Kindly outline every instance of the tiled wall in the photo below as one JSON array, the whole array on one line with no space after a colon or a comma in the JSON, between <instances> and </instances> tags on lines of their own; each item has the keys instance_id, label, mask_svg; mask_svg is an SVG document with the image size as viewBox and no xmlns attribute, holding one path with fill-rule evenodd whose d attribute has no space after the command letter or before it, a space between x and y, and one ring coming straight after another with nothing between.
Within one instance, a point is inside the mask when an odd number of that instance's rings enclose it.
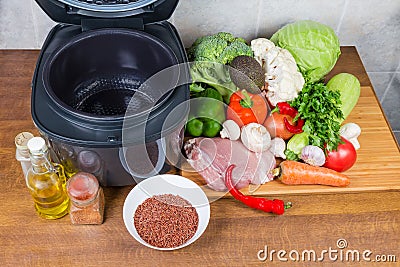
<instances>
[{"instance_id":1,"label":"tiled wall","mask_svg":"<svg viewBox=\"0 0 400 267\"><path fill-rule=\"evenodd\" d=\"M372 83L386 114L397 137L400 141L400 0L246 0L181 0L171 20L178 29L184 42L188 46L199 36L220 31L227 31L250 40L255 37L269 37L278 29L287 23L302 19L312 19L326 24L332 27L338 35L342 45L356 45ZM0 48L40 48L43 41L49 30L54 24L40 9L33 0L0 0Z\"/></svg>"}]
</instances>

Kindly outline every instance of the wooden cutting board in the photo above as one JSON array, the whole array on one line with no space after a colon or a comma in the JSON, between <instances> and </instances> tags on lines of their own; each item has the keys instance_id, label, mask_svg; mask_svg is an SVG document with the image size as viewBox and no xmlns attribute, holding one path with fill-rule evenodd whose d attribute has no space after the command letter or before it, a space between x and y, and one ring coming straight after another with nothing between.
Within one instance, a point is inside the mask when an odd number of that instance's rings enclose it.
<instances>
[{"instance_id":1,"label":"wooden cutting board","mask_svg":"<svg viewBox=\"0 0 400 267\"><path fill-rule=\"evenodd\" d=\"M285 185L276 180L257 187L251 185L241 191L245 194L260 195L270 196L275 195L300 194L348 193L371 191L381 191L400 190L400 151L391 130L373 90L370 86L363 86L361 89L361 94L357 104L344 123L349 122L357 123L361 127L362 131L359 140L361 148L357 152L357 163L350 169L344 173L351 178L351 184L347 187L342 188L336 187L313 185ZM223 192L217 192L206 187L203 179L198 173L182 171L180 174L190 179L202 186L209 198L228 197L232 196Z\"/></svg>"}]
</instances>

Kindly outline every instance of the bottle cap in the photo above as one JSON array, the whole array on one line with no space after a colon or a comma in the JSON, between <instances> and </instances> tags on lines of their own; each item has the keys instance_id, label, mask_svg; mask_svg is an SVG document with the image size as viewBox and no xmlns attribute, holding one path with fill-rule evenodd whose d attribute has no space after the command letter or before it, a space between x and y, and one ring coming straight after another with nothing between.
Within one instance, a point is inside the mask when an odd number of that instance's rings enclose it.
<instances>
[{"instance_id":1,"label":"bottle cap","mask_svg":"<svg viewBox=\"0 0 400 267\"><path fill-rule=\"evenodd\" d=\"M30 157L29 156L29 150L27 146L28 141L34 137L34 136L32 133L28 132L22 132L15 136L15 144L18 151L20 151L21 155Z\"/></svg>"},{"instance_id":2,"label":"bottle cap","mask_svg":"<svg viewBox=\"0 0 400 267\"><path fill-rule=\"evenodd\" d=\"M45 141L42 137L33 137L28 141L27 146L30 152L34 154L37 153L43 152L47 150L47 147Z\"/></svg>"}]
</instances>

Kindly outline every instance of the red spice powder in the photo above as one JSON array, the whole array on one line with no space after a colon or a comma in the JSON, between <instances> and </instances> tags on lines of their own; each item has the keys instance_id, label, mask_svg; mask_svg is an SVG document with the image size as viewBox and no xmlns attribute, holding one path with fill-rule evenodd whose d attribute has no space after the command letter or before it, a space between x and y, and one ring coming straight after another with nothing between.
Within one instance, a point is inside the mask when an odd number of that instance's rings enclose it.
<instances>
[{"instance_id":1,"label":"red spice powder","mask_svg":"<svg viewBox=\"0 0 400 267\"><path fill-rule=\"evenodd\" d=\"M69 179L67 188L69 196L73 199L71 200L78 201L87 201L92 199L96 196L99 186L97 179L92 175L87 173L81 172L79 172Z\"/></svg>"}]
</instances>

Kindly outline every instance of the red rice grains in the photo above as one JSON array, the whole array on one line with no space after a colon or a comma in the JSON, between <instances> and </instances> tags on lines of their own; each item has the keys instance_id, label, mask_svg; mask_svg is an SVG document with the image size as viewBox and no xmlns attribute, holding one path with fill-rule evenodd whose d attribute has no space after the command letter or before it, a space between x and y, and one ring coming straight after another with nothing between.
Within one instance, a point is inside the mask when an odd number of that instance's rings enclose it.
<instances>
[{"instance_id":1,"label":"red rice grains","mask_svg":"<svg viewBox=\"0 0 400 267\"><path fill-rule=\"evenodd\" d=\"M191 238L192 238L197 230L199 221L197 212L195 208L191 206L190 202L177 195L169 194L165 194L161 195L157 195L147 199L141 204L137 208L134 215L134 225L139 235L144 241L153 246L163 248L171 248L179 246L185 243Z\"/></svg>"}]
</instances>

